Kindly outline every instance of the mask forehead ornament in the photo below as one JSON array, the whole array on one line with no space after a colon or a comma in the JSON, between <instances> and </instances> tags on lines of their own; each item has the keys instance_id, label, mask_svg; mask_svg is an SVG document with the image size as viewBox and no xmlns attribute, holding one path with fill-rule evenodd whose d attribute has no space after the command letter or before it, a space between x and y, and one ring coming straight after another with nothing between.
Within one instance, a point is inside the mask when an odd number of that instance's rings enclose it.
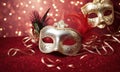
<instances>
[{"instance_id":1,"label":"mask forehead ornament","mask_svg":"<svg viewBox=\"0 0 120 72\"><path fill-rule=\"evenodd\" d=\"M41 52L46 53L50 53L56 51L62 53L62 54L71 56L77 54L79 51L81 47L81 40L80 36L74 29L70 28L68 28L68 25L64 23L64 21L62 20L60 21L59 22L54 24L54 26L47 26L42 29L40 33L39 42L39 48Z\"/></svg>"},{"instance_id":2,"label":"mask forehead ornament","mask_svg":"<svg viewBox=\"0 0 120 72\"><path fill-rule=\"evenodd\" d=\"M112 2L109 0L93 0L93 2L90 2L84 5L81 9L81 10L85 17L86 16L88 19L88 24L92 26L93 27L97 27L102 29L103 28L107 25L111 25L113 23L114 19L114 11Z\"/></svg>"}]
</instances>

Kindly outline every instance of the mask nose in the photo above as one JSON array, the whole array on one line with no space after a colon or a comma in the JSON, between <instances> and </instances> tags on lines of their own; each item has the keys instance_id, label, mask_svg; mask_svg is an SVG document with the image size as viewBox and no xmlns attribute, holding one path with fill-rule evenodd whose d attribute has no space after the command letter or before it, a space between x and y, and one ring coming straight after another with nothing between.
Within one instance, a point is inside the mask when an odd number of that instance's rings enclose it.
<instances>
[{"instance_id":1,"label":"mask nose","mask_svg":"<svg viewBox=\"0 0 120 72\"><path fill-rule=\"evenodd\" d=\"M55 41L54 51L59 51L60 47L60 38L58 37L56 37L56 43Z\"/></svg>"},{"instance_id":2,"label":"mask nose","mask_svg":"<svg viewBox=\"0 0 120 72\"><path fill-rule=\"evenodd\" d=\"M55 51L59 51L59 45L55 45L54 50Z\"/></svg>"},{"instance_id":3,"label":"mask nose","mask_svg":"<svg viewBox=\"0 0 120 72\"><path fill-rule=\"evenodd\" d=\"M100 18L100 24L105 23L103 18Z\"/></svg>"},{"instance_id":4,"label":"mask nose","mask_svg":"<svg viewBox=\"0 0 120 72\"><path fill-rule=\"evenodd\" d=\"M99 17L99 24L104 23L105 23L104 19L102 14L100 12Z\"/></svg>"},{"instance_id":5,"label":"mask nose","mask_svg":"<svg viewBox=\"0 0 120 72\"><path fill-rule=\"evenodd\" d=\"M105 21L102 13L99 13L99 17L98 26L96 27L103 28L106 26L106 22Z\"/></svg>"}]
</instances>

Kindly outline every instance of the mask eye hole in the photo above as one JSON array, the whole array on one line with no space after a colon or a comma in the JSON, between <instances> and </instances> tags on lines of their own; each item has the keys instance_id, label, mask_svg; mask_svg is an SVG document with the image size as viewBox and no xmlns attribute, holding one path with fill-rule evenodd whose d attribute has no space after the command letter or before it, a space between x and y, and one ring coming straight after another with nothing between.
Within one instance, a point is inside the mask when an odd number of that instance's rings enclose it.
<instances>
[{"instance_id":1,"label":"mask eye hole","mask_svg":"<svg viewBox=\"0 0 120 72\"><path fill-rule=\"evenodd\" d=\"M90 13L89 15L88 13L88 18L94 18L98 17L96 13Z\"/></svg>"},{"instance_id":2,"label":"mask eye hole","mask_svg":"<svg viewBox=\"0 0 120 72\"><path fill-rule=\"evenodd\" d=\"M112 10L107 10L104 12L104 16L107 16L112 14Z\"/></svg>"},{"instance_id":3,"label":"mask eye hole","mask_svg":"<svg viewBox=\"0 0 120 72\"><path fill-rule=\"evenodd\" d=\"M42 39L43 42L48 43L53 43L53 39L49 37L46 37Z\"/></svg>"},{"instance_id":4,"label":"mask eye hole","mask_svg":"<svg viewBox=\"0 0 120 72\"><path fill-rule=\"evenodd\" d=\"M77 42L72 38L67 38L63 41L63 45L73 45Z\"/></svg>"}]
</instances>

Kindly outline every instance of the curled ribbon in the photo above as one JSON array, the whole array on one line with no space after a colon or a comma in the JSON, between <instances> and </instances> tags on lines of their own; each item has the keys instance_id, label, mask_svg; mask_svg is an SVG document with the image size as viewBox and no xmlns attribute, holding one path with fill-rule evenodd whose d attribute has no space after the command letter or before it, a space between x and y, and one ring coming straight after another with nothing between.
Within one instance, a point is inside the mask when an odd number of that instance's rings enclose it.
<instances>
[{"instance_id":1,"label":"curled ribbon","mask_svg":"<svg viewBox=\"0 0 120 72\"><path fill-rule=\"evenodd\" d=\"M12 48L10 49L9 49L7 54L10 56L15 56L16 55L19 50L20 52L20 49Z\"/></svg>"},{"instance_id":2,"label":"curled ribbon","mask_svg":"<svg viewBox=\"0 0 120 72\"><path fill-rule=\"evenodd\" d=\"M42 63L46 65L46 66L50 68L54 67L58 69L59 70L61 70L61 67L59 65L61 61L60 59L56 59L54 62L52 59L43 57L42 56L41 61Z\"/></svg>"},{"instance_id":3,"label":"curled ribbon","mask_svg":"<svg viewBox=\"0 0 120 72\"><path fill-rule=\"evenodd\" d=\"M32 40L31 39L30 37L25 37L25 39L24 37L22 41L25 47L30 48L34 45L32 44L27 43Z\"/></svg>"},{"instance_id":4,"label":"curled ribbon","mask_svg":"<svg viewBox=\"0 0 120 72\"><path fill-rule=\"evenodd\" d=\"M81 55L80 60L81 60L89 55L86 54L82 56Z\"/></svg>"},{"instance_id":5,"label":"curled ribbon","mask_svg":"<svg viewBox=\"0 0 120 72\"><path fill-rule=\"evenodd\" d=\"M34 54L36 52L34 50L30 49L27 50L31 53L29 53L25 51L23 51L19 49L15 48L12 48L8 50L8 56L14 56L19 52L23 54L30 55Z\"/></svg>"},{"instance_id":6,"label":"curled ribbon","mask_svg":"<svg viewBox=\"0 0 120 72\"><path fill-rule=\"evenodd\" d=\"M62 70L61 69L60 65L61 61L60 59L56 59L54 62L52 59L43 57L41 58L41 62L47 66L47 67L52 68L57 68L58 70ZM68 64L67 67L71 68L75 68L76 67L72 64Z\"/></svg>"},{"instance_id":7,"label":"curled ribbon","mask_svg":"<svg viewBox=\"0 0 120 72\"><path fill-rule=\"evenodd\" d=\"M114 35L110 34L104 34L103 36L107 37L111 37L113 39L100 39L100 37L94 36L92 36L92 38L88 40L88 41L83 44L82 45L84 50L85 50L90 53L102 55L107 55L108 53L107 47L108 48L112 51L111 53L115 52L114 51L113 47L106 41L116 42L120 43L119 39L118 39L114 36L120 36L118 34ZM105 52L104 53L100 51L101 49ZM102 37L102 36L101 35L101 37ZM91 48L92 48L92 49L91 50Z\"/></svg>"},{"instance_id":8,"label":"curled ribbon","mask_svg":"<svg viewBox=\"0 0 120 72\"><path fill-rule=\"evenodd\" d=\"M72 64L66 65L70 68L74 68L76 67Z\"/></svg>"},{"instance_id":9,"label":"curled ribbon","mask_svg":"<svg viewBox=\"0 0 120 72\"><path fill-rule=\"evenodd\" d=\"M23 44L23 45L27 48L23 50L16 48L11 48L9 49L7 54L10 56L14 56L19 52L23 54L30 55L34 54L35 52L32 48L32 47L36 42L37 44L37 40L39 40L35 38L33 34L31 34L28 36L23 38L22 42Z\"/></svg>"}]
</instances>

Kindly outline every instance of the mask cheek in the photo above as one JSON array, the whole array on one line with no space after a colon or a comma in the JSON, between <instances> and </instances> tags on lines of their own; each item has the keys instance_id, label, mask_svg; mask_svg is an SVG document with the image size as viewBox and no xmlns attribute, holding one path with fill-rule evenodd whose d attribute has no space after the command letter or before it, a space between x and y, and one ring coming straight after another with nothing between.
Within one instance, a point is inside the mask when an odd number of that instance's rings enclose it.
<instances>
[{"instance_id":1,"label":"mask cheek","mask_svg":"<svg viewBox=\"0 0 120 72\"><path fill-rule=\"evenodd\" d=\"M114 19L114 15L108 15L110 16L105 16L105 18L104 18L107 25L111 25L113 23Z\"/></svg>"},{"instance_id":2,"label":"mask cheek","mask_svg":"<svg viewBox=\"0 0 120 72\"><path fill-rule=\"evenodd\" d=\"M80 51L79 50L80 45L78 48L77 44L73 44L75 45L69 45L71 46L65 45L63 45L63 51L62 52L63 54L71 56L76 54Z\"/></svg>"},{"instance_id":3,"label":"mask cheek","mask_svg":"<svg viewBox=\"0 0 120 72\"><path fill-rule=\"evenodd\" d=\"M92 27L96 27L98 24L98 18L88 18L88 24Z\"/></svg>"},{"instance_id":4,"label":"mask cheek","mask_svg":"<svg viewBox=\"0 0 120 72\"><path fill-rule=\"evenodd\" d=\"M53 44L45 43L47 44L42 44L41 48L40 48L42 52L46 53L50 53L54 51L53 50L52 47L53 49Z\"/></svg>"},{"instance_id":5,"label":"mask cheek","mask_svg":"<svg viewBox=\"0 0 120 72\"><path fill-rule=\"evenodd\" d=\"M45 38L40 38L39 42L40 40L39 45L40 50L44 53L49 53L53 52L54 49L53 48L54 46L53 39L49 37L43 37Z\"/></svg>"}]
</instances>

